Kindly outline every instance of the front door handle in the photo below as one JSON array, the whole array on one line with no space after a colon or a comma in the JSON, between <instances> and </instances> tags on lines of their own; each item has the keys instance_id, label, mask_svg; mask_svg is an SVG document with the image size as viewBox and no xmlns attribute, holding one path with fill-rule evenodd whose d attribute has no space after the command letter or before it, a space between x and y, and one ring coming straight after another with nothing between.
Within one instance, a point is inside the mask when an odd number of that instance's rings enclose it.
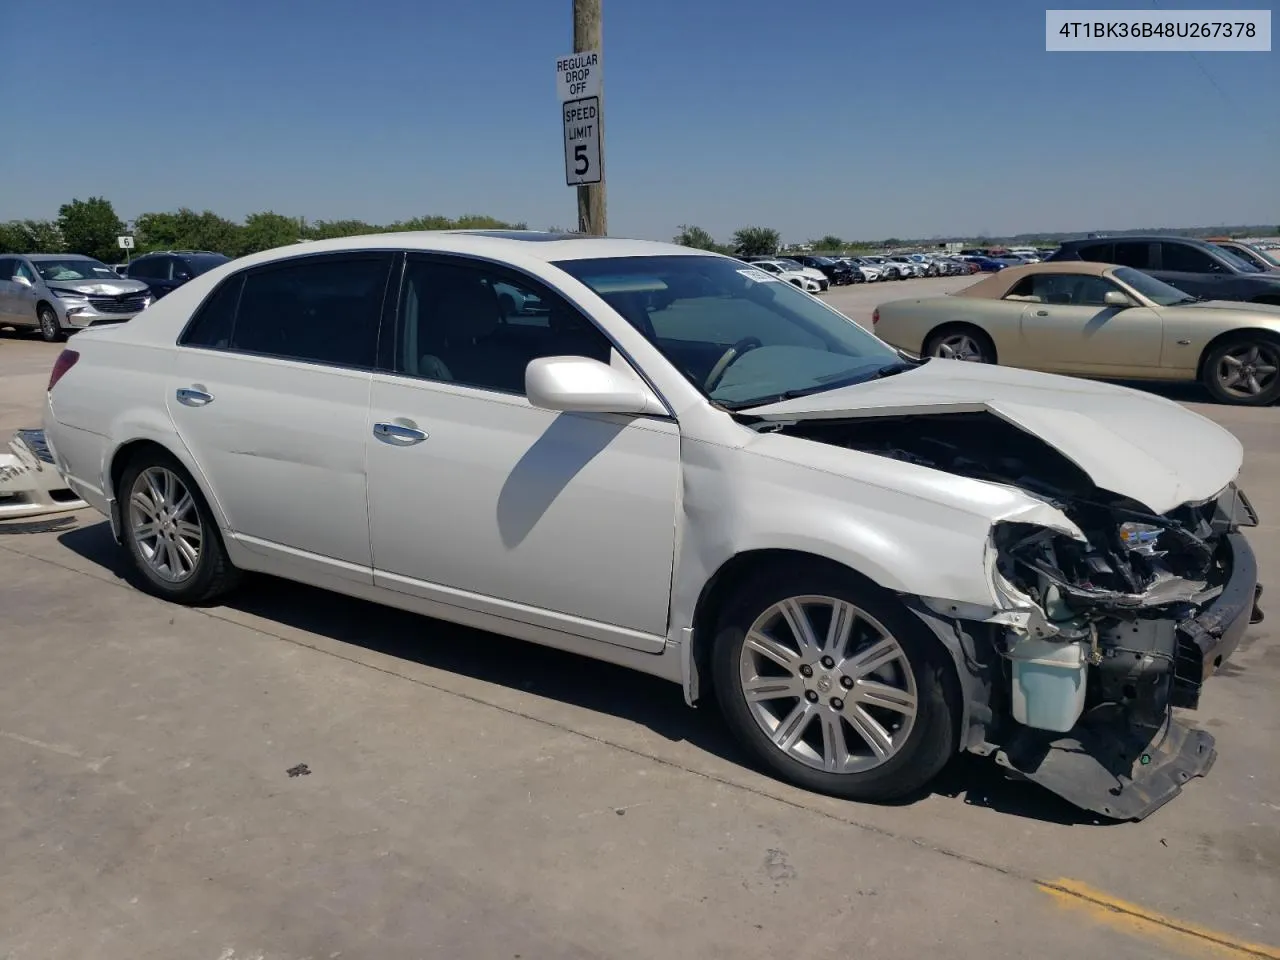
<instances>
[{"instance_id":1,"label":"front door handle","mask_svg":"<svg viewBox=\"0 0 1280 960\"><path fill-rule=\"evenodd\" d=\"M426 432L416 428L392 422L376 422L373 428L373 432L376 437L384 442L394 445L405 446L413 445L424 441L429 436Z\"/></svg>"},{"instance_id":2,"label":"front door handle","mask_svg":"<svg viewBox=\"0 0 1280 960\"><path fill-rule=\"evenodd\" d=\"M1048 311L1044 310L1036 310L1036 316L1042 317L1049 316Z\"/></svg>"},{"instance_id":3,"label":"front door handle","mask_svg":"<svg viewBox=\"0 0 1280 960\"><path fill-rule=\"evenodd\" d=\"M199 407L209 404L214 399L212 395L197 386L194 387L177 389L176 396L179 402L185 405L193 407Z\"/></svg>"}]
</instances>

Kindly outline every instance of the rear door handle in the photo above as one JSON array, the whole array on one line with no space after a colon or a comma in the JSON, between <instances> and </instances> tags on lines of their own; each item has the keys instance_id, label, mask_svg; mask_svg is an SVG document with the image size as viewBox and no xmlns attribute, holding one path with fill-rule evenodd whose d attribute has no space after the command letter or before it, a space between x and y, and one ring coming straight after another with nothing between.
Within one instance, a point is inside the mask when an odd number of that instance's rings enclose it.
<instances>
[{"instance_id":1,"label":"rear door handle","mask_svg":"<svg viewBox=\"0 0 1280 960\"><path fill-rule=\"evenodd\" d=\"M394 445L405 446L413 445L424 441L429 436L426 432L416 428L390 422L376 422L373 428L373 432L376 437L384 442Z\"/></svg>"},{"instance_id":2,"label":"rear door handle","mask_svg":"<svg viewBox=\"0 0 1280 960\"><path fill-rule=\"evenodd\" d=\"M177 388L176 395L179 402L185 405L193 407L199 407L209 404L214 399L212 395L197 387Z\"/></svg>"},{"instance_id":3,"label":"rear door handle","mask_svg":"<svg viewBox=\"0 0 1280 960\"><path fill-rule=\"evenodd\" d=\"M1048 312L1049 311L1041 310L1036 311L1036 316L1044 317L1049 315Z\"/></svg>"}]
</instances>

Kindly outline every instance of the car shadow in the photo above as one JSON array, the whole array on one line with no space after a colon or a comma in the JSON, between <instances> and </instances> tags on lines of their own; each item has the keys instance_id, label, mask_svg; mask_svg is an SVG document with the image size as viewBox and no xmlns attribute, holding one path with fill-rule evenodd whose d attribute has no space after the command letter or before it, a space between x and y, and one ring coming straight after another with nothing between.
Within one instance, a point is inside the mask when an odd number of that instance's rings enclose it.
<instances>
[{"instance_id":1,"label":"car shadow","mask_svg":"<svg viewBox=\"0 0 1280 960\"><path fill-rule=\"evenodd\" d=\"M684 742L738 766L757 767L738 745L712 705L694 710L686 708L677 687L669 682L589 658L448 623L277 578L255 574L230 599L227 606L244 613L389 656L641 724L671 742ZM963 754L951 762L927 789L888 805L911 806L935 794L1009 815L1058 824L1081 825L1103 822L1033 784L1009 780L992 761ZM112 539L108 523L103 522L60 533L58 540L64 547L124 580L133 583L130 565Z\"/></svg>"}]
</instances>

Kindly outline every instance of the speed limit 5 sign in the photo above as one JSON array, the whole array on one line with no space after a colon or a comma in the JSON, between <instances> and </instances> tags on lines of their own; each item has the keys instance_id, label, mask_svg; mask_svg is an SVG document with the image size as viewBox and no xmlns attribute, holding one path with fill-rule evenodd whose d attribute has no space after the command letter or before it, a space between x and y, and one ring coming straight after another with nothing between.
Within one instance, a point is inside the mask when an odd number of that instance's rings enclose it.
<instances>
[{"instance_id":1,"label":"speed limit 5 sign","mask_svg":"<svg viewBox=\"0 0 1280 960\"><path fill-rule=\"evenodd\" d=\"M599 98L594 96L561 103L564 129L566 184L572 186L602 182L601 155L600 144L601 140Z\"/></svg>"}]
</instances>

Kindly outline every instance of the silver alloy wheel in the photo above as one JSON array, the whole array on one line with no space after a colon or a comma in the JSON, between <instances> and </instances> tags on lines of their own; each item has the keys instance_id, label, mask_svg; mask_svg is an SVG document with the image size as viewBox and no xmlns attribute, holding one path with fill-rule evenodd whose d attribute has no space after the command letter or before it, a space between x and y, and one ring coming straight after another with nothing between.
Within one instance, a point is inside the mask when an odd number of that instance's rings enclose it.
<instances>
[{"instance_id":1,"label":"silver alloy wheel","mask_svg":"<svg viewBox=\"0 0 1280 960\"><path fill-rule=\"evenodd\" d=\"M941 338L937 343L934 353L935 357L971 362L984 362L985 358L983 351L977 340L972 335L956 332Z\"/></svg>"},{"instance_id":2,"label":"silver alloy wheel","mask_svg":"<svg viewBox=\"0 0 1280 960\"><path fill-rule=\"evenodd\" d=\"M138 474L129 496L129 520L131 534L143 560L156 575L170 583L181 583L193 575L199 562L203 536L201 519L191 494L181 479L169 468L154 466Z\"/></svg>"},{"instance_id":3,"label":"silver alloy wheel","mask_svg":"<svg viewBox=\"0 0 1280 960\"><path fill-rule=\"evenodd\" d=\"M1243 398L1252 398L1260 395L1272 387L1280 370L1280 351L1269 343L1241 344L1228 350L1220 359L1215 372L1219 386L1227 394Z\"/></svg>"},{"instance_id":4,"label":"silver alloy wheel","mask_svg":"<svg viewBox=\"0 0 1280 960\"><path fill-rule=\"evenodd\" d=\"M845 774L866 772L886 762L901 750L914 726L918 705L915 681L905 651L886 628L852 603L827 596L796 596L771 605L753 623L743 643L739 660L740 684L752 717L774 746L793 759L820 771Z\"/></svg>"},{"instance_id":5,"label":"silver alloy wheel","mask_svg":"<svg viewBox=\"0 0 1280 960\"><path fill-rule=\"evenodd\" d=\"M39 319L42 334L46 340L52 340L56 339L60 331L59 324L57 317L53 310L46 308L40 312Z\"/></svg>"}]
</instances>

